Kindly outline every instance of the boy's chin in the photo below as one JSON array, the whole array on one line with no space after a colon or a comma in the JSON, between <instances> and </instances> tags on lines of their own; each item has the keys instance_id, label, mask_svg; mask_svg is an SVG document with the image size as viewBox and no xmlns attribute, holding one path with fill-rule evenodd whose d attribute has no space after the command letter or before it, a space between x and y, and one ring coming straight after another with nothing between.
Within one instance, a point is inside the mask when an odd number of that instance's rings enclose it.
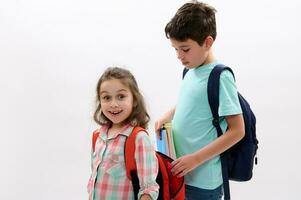
<instances>
[{"instance_id":1,"label":"boy's chin","mask_svg":"<svg viewBox=\"0 0 301 200\"><path fill-rule=\"evenodd\" d=\"M188 63L182 63L182 64L185 68L189 68L189 69L193 67Z\"/></svg>"},{"instance_id":2,"label":"boy's chin","mask_svg":"<svg viewBox=\"0 0 301 200\"><path fill-rule=\"evenodd\" d=\"M192 69L198 67L198 66L185 65L184 64L185 68Z\"/></svg>"},{"instance_id":3,"label":"boy's chin","mask_svg":"<svg viewBox=\"0 0 301 200\"><path fill-rule=\"evenodd\" d=\"M182 64L185 68L192 69L198 67L199 65L196 66L189 62L185 62L187 63L182 63Z\"/></svg>"}]
</instances>

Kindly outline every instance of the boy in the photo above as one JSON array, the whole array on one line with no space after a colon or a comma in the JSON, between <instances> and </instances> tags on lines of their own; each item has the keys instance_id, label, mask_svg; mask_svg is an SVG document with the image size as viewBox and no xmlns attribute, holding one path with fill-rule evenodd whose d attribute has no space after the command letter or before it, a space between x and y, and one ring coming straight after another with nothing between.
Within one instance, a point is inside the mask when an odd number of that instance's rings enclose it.
<instances>
[{"instance_id":1,"label":"boy","mask_svg":"<svg viewBox=\"0 0 301 200\"><path fill-rule=\"evenodd\" d=\"M223 183L222 176L221 164L219 155L243 138L244 134L244 125L242 113L237 94L237 90L232 74L227 71L222 72L220 79L220 100L219 115L223 116L220 120L221 127L223 128L224 134L217 138L216 130L212 123L213 117L209 106L207 94L207 83L209 75L214 66L220 63L215 58L211 48L216 37L215 9L204 3L196 1L184 4L177 12L165 28L166 37L171 40L171 45L175 48L178 58L185 67L189 69L184 78L182 84L177 105L155 123L155 129L157 133L164 123L172 121L172 128L177 158L172 164L172 172L179 176L185 176L186 190L186 199L189 200L217 200L222 198Z\"/></svg>"}]
</instances>

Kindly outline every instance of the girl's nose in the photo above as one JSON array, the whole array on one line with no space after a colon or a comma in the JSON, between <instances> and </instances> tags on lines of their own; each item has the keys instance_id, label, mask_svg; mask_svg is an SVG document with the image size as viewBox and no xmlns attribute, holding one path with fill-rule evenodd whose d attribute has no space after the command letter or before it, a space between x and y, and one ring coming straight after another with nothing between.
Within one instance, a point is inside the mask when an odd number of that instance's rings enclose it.
<instances>
[{"instance_id":1,"label":"girl's nose","mask_svg":"<svg viewBox=\"0 0 301 200\"><path fill-rule=\"evenodd\" d=\"M111 104L110 105L112 108L117 107L118 107L118 104L116 100L112 100Z\"/></svg>"}]
</instances>

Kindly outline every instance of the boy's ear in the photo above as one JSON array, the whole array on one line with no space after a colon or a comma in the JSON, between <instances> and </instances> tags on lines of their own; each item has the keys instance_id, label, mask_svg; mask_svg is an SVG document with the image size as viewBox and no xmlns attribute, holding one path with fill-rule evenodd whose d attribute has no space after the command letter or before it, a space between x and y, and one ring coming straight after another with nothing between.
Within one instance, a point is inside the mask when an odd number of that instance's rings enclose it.
<instances>
[{"instance_id":1,"label":"boy's ear","mask_svg":"<svg viewBox=\"0 0 301 200\"><path fill-rule=\"evenodd\" d=\"M205 40L205 47L209 49L209 47L210 49L213 44L214 40L212 37L213 36L207 36L207 38Z\"/></svg>"}]
</instances>

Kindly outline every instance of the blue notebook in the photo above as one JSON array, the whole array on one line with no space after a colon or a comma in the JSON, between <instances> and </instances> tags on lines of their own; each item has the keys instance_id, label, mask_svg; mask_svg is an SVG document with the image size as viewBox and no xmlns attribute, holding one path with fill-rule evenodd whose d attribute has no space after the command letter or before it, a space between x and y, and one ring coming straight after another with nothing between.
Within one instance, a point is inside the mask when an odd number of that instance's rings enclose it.
<instances>
[{"instance_id":1,"label":"blue notebook","mask_svg":"<svg viewBox=\"0 0 301 200\"><path fill-rule=\"evenodd\" d=\"M164 128L160 129L159 139L158 137L157 140L157 150L162 153L166 155L167 155L166 147L169 145L167 145L166 136L166 129L162 129Z\"/></svg>"}]
</instances>

